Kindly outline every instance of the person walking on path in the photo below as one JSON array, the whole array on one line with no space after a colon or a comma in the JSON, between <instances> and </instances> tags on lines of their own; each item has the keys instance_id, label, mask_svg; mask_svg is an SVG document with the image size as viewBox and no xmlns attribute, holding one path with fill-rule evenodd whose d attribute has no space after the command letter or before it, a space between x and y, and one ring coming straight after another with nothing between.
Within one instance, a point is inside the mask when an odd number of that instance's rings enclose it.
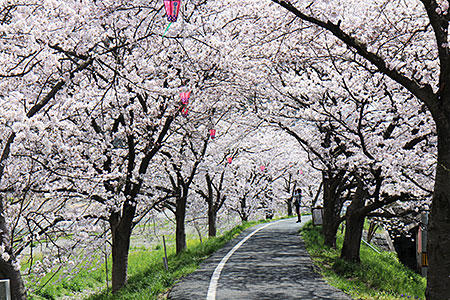
<instances>
[{"instance_id":1,"label":"person walking on path","mask_svg":"<svg viewBox=\"0 0 450 300\"><path fill-rule=\"evenodd\" d=\"M300 210L302 197L302 192L300 188L298 188L294 193L294 204L296 209L297 217L297 223L301 223L301 214Z\"/></svg>"}]
</instances>

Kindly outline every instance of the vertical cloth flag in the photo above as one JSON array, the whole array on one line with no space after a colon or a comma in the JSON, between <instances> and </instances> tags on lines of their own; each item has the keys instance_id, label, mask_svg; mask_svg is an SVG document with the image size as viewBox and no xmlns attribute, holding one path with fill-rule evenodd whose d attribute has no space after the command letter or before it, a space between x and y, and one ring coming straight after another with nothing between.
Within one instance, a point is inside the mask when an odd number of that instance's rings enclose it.
<instances>
[{"instance_id":1,"label":"vertical cloth flag","mask_svg":"<svg viewBox=\"0 0 450 300\"><path fill-rule=\"evenodd\" d=\"M181 101L183 105L188 105L191 92L191 91L187 92L181 92L180 95Z\"/></svg>"},{"instance_id":2,"label":"vertical cloth flag","mask_svg":"<svg viewBox=\"0 0 450 300\"><path fill-rule=\"evenodd\" d=\"M214 139L216 135L216 130L214 129L210 129L210 135L212 139Z\"/></svg>"},{"instance_id":3,"label":"vertical cloth flag","mask_svg":"<svg viewBox=\"0 0 450 300\"><path fill-rule=\"evenodd\" d=\"M167 18L169 22L169 24L166 29L163 35L163 37L164 37L173 21L174 23L175 21L176 23L179 12L181 4L181 0L164 0L164 4L167 16Z\"/></svg>"},{"instance_id":4,"label":"vertical cloth flag","mask_svg":"<svg viewBox=\"0 0 450 300\"><path fill-rule=\"evenodd\" d=\"M179 12L181 4L181 0L164 0L164 3L167 16L169 22L176 22Z\"/></svg>"}]
</instances>

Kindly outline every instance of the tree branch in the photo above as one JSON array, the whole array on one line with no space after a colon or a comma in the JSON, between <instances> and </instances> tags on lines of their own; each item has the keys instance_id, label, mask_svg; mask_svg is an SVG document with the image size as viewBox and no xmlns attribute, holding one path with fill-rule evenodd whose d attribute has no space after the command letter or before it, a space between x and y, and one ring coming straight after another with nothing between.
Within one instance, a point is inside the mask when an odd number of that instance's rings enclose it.
<instances>
[{"instance_id":1,"label":"tree branch","mask_svg":"<svg viewBox=\"0 0 450 300\"><path fill-rule=\"evenodd\" d=\"M438 115L437 98L429 84L425 84L422 86L409 78L401 74L396 70L388 65L380 56L367 50L367 46L353 37L346 33L339 27L339 22L337 25L332 23L331 21L324 22L314 17L306 15L293 6L291 3L285 0L273 0L271 1L283 7L304 21L312 23L330 32L337 38L356 51L361 56L377 67L380 72L386 75L404 87L427 105L434 117ZM435 1L433 0L422 0L426 2Z\"/></svg>"}]
</instances>

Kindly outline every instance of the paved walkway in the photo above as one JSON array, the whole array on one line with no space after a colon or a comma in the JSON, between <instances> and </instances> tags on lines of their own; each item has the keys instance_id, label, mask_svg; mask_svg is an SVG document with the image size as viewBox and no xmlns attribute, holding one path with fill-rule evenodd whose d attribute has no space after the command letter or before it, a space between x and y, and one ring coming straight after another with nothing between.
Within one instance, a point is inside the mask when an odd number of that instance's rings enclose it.
<instances>
[{"instance_id":1,"label":"paved walkway","mask_svg":"<svg viewBox=\"0 0 450 300\"><path fill-rule=\"evenodd\" d=\"M278 300L293 299L307 299L347 300L352 298L328 284L313 270L313 264L298 233L301 226L292 219L275 222L254 234L235 251L224 265L217 282L217 288L214 293L208 292L212 275L225 255L244 238L257 229L267 225L263 224L245 230L242 234L202 263L197 271L186 277L173 288L169 295L169 299L178 300L190 300L205 299L209 300L220 299L228 300L233 299L274 299ZM303 216L302 225L309 219Z\"/></svg>"}]
</instances>

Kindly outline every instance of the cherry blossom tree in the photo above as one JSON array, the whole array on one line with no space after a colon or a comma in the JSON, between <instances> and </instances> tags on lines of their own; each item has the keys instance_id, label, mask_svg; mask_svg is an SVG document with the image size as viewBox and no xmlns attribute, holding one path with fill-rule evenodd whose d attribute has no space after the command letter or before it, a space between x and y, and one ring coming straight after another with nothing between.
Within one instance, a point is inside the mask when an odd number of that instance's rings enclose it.
<instances>
[{"instance_id":1,"label":"cherry blossom tree","mask_svg":"<svg viewBox=\"0 0 450 300\"><path fill-rule=\"evenodd\" d=\"M450 192L447 184L450 172L448 171L449 135L450 131L448 117L449 80L448 23L448 1L416 1L408 4L398 1L387 4L375 1L368 3L364 7L353 7L347 13L342 10L343 6L334 6L326 7L330 2L324 1L310 7L308 13L302 8L290 2L274 0L274 2L291 12L302 21L309 22L329 32L352 49L370 69L383 74L407 90L424 104L431 113L437 129L438 141L438 162L429 230L428 251L430 258L427 291L427 299L441 299L450 293L450 278L448 273L450 258L443 249L448 248L450 241L447 233L449 224L447 216L449 208L448 201ZM389 22L382 22L380 18L381 13L386 16L389 11ZM380 12L370 16L365 13L370 5L370 11ZM399 10L406 16L411 18L400 18ZM389 42L385 42L391 35L395 38ZM374 26L369 30L372 20L378 27ZM327 14L330 8L334 9L331 14ZM424 49L433 49L429 51L423 53ZM408 64L401 62L407 60Z\"/></svg>"},{"instance_id":2,"label":"cherry blossom tree","mask_svg":"<svg viewBox=\"0 0 450 300\"><path fill-rule=\"evenodd\" d=\"M305 139L302 135L295 131L295 125L289 127L278 121L269 121L279 126L294 137L315 156L321 166L329 165L328 169L333 169L341 170L336 185L329 185L329 179L326 173L323 179L324 185L324 203L325 213L324 232L331 247L334 243L338 224L344 219L340 217L340 211L344 202L352 199L352 204L347 211L347 234L348 239L343 250L343 258L359 261L359 248L363 222L366 215L397 200L415 199L418 197L405 195L421 194L421 189L412 181L403 189L399 189L399 185L405 185L403 181L408 181L408 175L404 176L405 172L423 172L426 168L426 163L432 156L433 144L415 146L427 139L432 140L433 134L429 132L418 137L419 130L413 127L419 125L399 121L397 107L391 109L393 117L389 117L384 113L378 113L383 99L387 100L384 110L388 110L392 105L391 98L386 95L380 99L377 104L356 100L357 94L356 89L351 95L341 95L336 91L329 91L323 96L323 100L318 100L318 106L308 102L307 110L316 115L308 121L318 123L316 136L322 135L322 139L312 148L313 142ZM296 119L295 115L281 110L281 114L273 115L281 120L281 115L285 122ZM353 219L349 216L357 211L359 215L358 225L354 226ZM355 188L361 185L360 176L367 179L365 188ZM424 160L416 160L411 165L411 157L423 156ZM389 155L395 156L397 164L393 165ZM352 196L339 196L346 191L350 192ZM332 191L339 191L337 196L331 197L329 193L336 194ZM364 205L365 201L371 199L370 205ZM365 189L368 193L362 195L361 189ZM414 129L409 133L409 128L411 124ZM335 199L335 204L331 203L329 199ZM394 127L391 120L396 120ZM306 126L302 124L304 133ZM343 88L349 88L347 83ZM290 104L289 109L295 104ZM352 247L347 246L351 242ZM403 99L401 103L407 101Z\"/></svg>"},{"instance_id":3,"label":"cherry blossom tree","mask_svg":"<svg viewBox=\"0 0 450 300\"><path fill-rule=\"evenodd\" d=\"M60 217L50 214L44 223L39 222L39 215L43 215L45 210L39 209L43 205L37 201L34 206L28 194L36 187L34 180L28 180L28 187L24 186L20 187L21 175L26 176L26 170L30 170L30 174L40 170L34 166L32 172L30 160L20 158L25 145L32 139L38 138L39 134L33 134L30 130L38 131L42 117L42 111L48 111L56 97L67 85L70 78L87 69L92 63L92 59L86 56L60 70L56 70L52 60L46 62L45 58L49 50L35 35L41 28L23 30L24 21L30 14L31 10L36 10L36 19L40 18L41 6L31 3L22 5L9 3L4 3L1 7L2 20L0 24L2 28L2 37L0 41L2 49L2 59L3 63L0 71L2 79L0 100L2 109L1 130L2 137L0 163L0 181L3 187L0 203L2 214L0 219L2 235L0 246L2 250L1 267L1 272L3 276L11 280L12 297L17 300L26 298L24 286L20 274L20 264L18 256L23 250L33 240L30 236L46 233L48 227L58 222ZM30 235L25 235L19 227L31 219L34 224L26 230ZM16 241L25 243L18 247ZM7 197L11 197L18 199L9 201ZM21 238L16 239L18 230ZM35 218L29 217L34 212ZM38 232L32 232L32 227ZM25 167L20 171L20 167Z\"/></svg>"},{"instance_id":4,"label":"cherry blossom tree","mask_svg":"<svg viewBox=\"0 0 450 300\"><path fill-rule=\"evenodd\" d=\"M196 185L197 183L196 193L200 195L207 205L208 229L208 236L215 237L217 233L217 217L218 213L222 208L227 198L227 187L230 179L228 175L228 162L225 153L221 153L222 158L220 159L220 154L218 157L220 160L218 164L213 160L215 159L206 157L206 164L212 164L212 167L207 167L201 172L204 177L204 180L197 180Z\"/></svg>"},{"instance_id":5,"label":"cherry blossom tree","mask_svg":"<svg viewBox=\"0 0 450 300\"><path fill-rule=\"evenodd\" d=\"M209 134L205 132L193 132L189 130L193 128L188 127L183 129L182 134L179 138L181 142L175 140L175 145L181 145L178 147L171 147L174 151L163 150L162 154L167 158L166 163L165 172L169 180L170 185L166 186L158 186L157 188L167 194L167 199L163 205L174 213L176 222L176 252L180 254L186 247L185 221L188 198L192 192L193 182L195 177L198 173L198 167L203 160L208 146Z\"/></svg>"},{"instance_id":6,"label":"cherry blossom tree","mask_svg":"<svg viewBox=\"0 0 450 300\"><path fill-rule=\"evenodd\" d=\"M26 155L52 173L54 181L43 190L61 199L73 199L67 206L77 205L79 216L65 215L64 220L70 220L91 218L108 222L111 230L113 250L113 292L117 291L126 281L127 260L130 234L140 214L144 214L155 205L149 202L138 208L139 201L154 200L148 189L150 177L144 178L154 158L164 142L172 122L179 115L182 108L177 96L181 86L188 84L189 70L196 69L194 64L182 68L184 62L178 54L182 49L191 49L174 41L161 41L161 36L152 31L162 29L161 22L155 22L155 18L160 12L161 7L155 0L150 3L138 1L130 2L98 3L94 1L86 3L72 2L45 1L23 5L6 5L3 11L5 20L2 29L9 35L2 35L2 42L6 50L3 77L8 78L7 85L2 85L2 93L9 96L5 100L11 107L12 116L24 115L19 121L30 118L37 124L40 136L34 141L43 151L30 151L26 153L10 150L17 131L10 131L7 143L2 145L2 174L10 152L20 155ZM180 35L176 40L184 41L185 36L180 32L187 26L173 26L173 33ZM46 107L45 115L38 118L34 116ZM26 136L29 127L22 130ZM21 112L16 107L24 107ZM10 126L7 119L5 125Z\"/></svg>"}]
</instances>

